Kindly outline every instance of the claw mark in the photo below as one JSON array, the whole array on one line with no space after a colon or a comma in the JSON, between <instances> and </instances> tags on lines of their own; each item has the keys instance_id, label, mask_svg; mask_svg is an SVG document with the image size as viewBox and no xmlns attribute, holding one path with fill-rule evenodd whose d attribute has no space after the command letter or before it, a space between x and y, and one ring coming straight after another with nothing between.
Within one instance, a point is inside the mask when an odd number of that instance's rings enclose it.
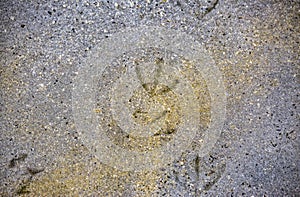
<instances>
[{"instance_id":1,"label":"claw mark","mask_svg":"<svg viewBox=\"0 0 300 197\"><path fill-rule=\"evenodd\" d=\"M25 185L22 185L18 188L16 192L18 195L28 194L31 192L27 190L28 188L28 184L23 184Z\"/></svg>"},{"instance_id":2,"label":"claw mark","mask_svg":"<svg viewBox=\"0 0 300 197\"><path fill-rule=\"evenodd\" d=\"M168 111L166 110L164 111L157 117L152 120L151 123L153 123L160 119L166 115Z\"/></svg>"},{"instance_id":3,"label":"claw mark","mask_svg":"<svg viewBox=\"0 0 300 197\"><path fill-rule=\"evenodd\" d=\"M164 94L170 92L173 88L174 90L175 86L179 83L179 80L177 79L175 80L170 84L166 87L162 88L156 92L158 93L156 94Z\"/></svg>"},{"instance_id":4,"label":"claw mark","mask_svg":"<svg viewBox=\"0 0 300 197\"><path fill-rule=\"evenodd\" d=\"M135 66L135 70L136 70L137 77L141 84L143 84L144 84L142 77L141 72L138 66ZM147 87L144 87L144 85L143 86L143 88L147 91L145 88Z\"/></svg>"},{"instance_id":5,"label":"claw mark","mask_svg":"<svg viewBox=\"0 0 300 197\"><path fill-rule=\"evenodd\" d=\"M203 12L199 13L194 11L195 16L199 19L202 19L203 18L214 9L215 9L216 5L218 4L219 0L215 0L211 6L206 8ZM186 11L189 11L192 7L190 6L190 2L187 0L180 0L176 2L179 7L184 7L189 10ZM203 8L200 8L201 4L199 1L201 0L198 0L198 3L197 3L199 7L196 8L201 9Z\"/></svg>"},{"instance_id":6,"label":"claw mark","mask_svg":"<svg viewBox=\"0 0 300 197\"><path fill-rule=\"evenodd\" d=\"M31 176L29 179L22 181L21 185L19 185L16 191L17 196L18 195L22 195L29 194L30 192L28 189L30 183L32 179Z\"/></svg>"},{"instance_id":7,"label":"claw mark","mask_svg":"<svg viewBox=\"0 0 300 197\"><path fill-rule=\"evenodd\" d=\"M142 86L151 96L157 88L159 81L158 80L162 73L162 64L164 64L164 62L163 58L157 58L155 61L156 65L158 66L155 71L154 77L154 81L153 83L154 87L152 87L148 84L146 84L143 80L142 74L141 71L137 65L135 68L138 80L141 82L139 83L143 85Z\"/></svg>"},{"instance_id":8,"label":"claw mark","mask_svg":"<svg viewBox=\"0 0 300 197\"><path fill-rule=\"evenodd\" d=\"M216 0L212 6L208 8L207 9L207 10L204 14L202 18L203 18L214 9L215 9L216 5L218 4L219 0Z\"/></svg>"},{"instance_id":9,"label":"claw mark","mask_svg":"<svg viewBox=\"0 0 300 197\"><path fill-rule=\"evenodd\" d=\"M9 163L9 167L12 168L16 166L16 162L20 161L24 161L25 159L26 157L27 159L28 154L20 154L19 157L11 159Z\"/></svg>"},{"instance_id":10,"label":"claw mark","mask_svg":"<svg viewBox=\"0 0 300 197\"><path fill-rule=\"evenodd\" d=\"M195 170L197 178L197 183L199 180L199 165L200 161L199 160L199 156L197 155L195 159Z\"/></svg>"},{"instance_id":11,"label":"claw mark","mask_svg":"<svg viewBox=\"0 0 300 197\"><path fill-rule=\"evenodd\" d=\"M162 130L162 129L155 133L153 136L168 135L170 135L176 132L176 129L170 128L165 129L167 130Z\"/></svg>"},{"instance_id":12,"label":"claw mark","mask_svg":"<svg viewBox=\"0 0 300 197\"><path fill-rule=\"evenodd\" d=\"M195 192L196 196L199 196L198 184L199 182L199 169L200 165L199 167L200 163L200 159L198 155L198 153L195 159L195 169L196 175Z\"/></svg>"},{"instance_id":13,"label":"claw mark","mask_svg":"<svg viewBox=\"0 0 300 197\"><path fill-rule=\"evenodd\" d=\"M213 178L211 182L210 180L207 184L204 185L204 189L202 189L206 191L210 190L210 189L221 177L225 170L226 166L226 164L224 163L219 165L221 166L216 168L218 169L212 169L205 175L211 176L212 174Z\"/></svg>"},{"instance_id":14,"label":"claw mark","mask_svg":"<svg viewBox=\"0 0 300 197\"><path fill-rule=\"evenodd\" d=\"M31 168L27 167L27 171L32 175L34 175L39 173L45 170L43 169Z\"/></svg>"},{"instance_id":15,"label":"claw mark","mask_svg":"<svg viewBox=\"0 0 300 197\"><path fill-rule=\"evenodd\" d=\"M155 62L158 67L156 70L156 72L154 77L154 81L155 89L158 84L158 80L162 73L162 64L164 64L164 62L163 58L157 58Z\"/></svg>"}]
</instances>

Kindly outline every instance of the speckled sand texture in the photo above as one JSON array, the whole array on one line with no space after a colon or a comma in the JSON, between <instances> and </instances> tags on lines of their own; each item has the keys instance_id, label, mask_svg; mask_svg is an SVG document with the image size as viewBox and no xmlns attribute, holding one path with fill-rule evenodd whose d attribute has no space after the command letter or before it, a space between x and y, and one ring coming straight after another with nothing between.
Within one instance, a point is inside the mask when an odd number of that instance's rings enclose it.
<instances>
[{"instance_id":1,"label":"speckled sand texture","mask_svg":"<svg viewBox=\"0 0 300 197\"><path fill-rule=\"evenodd\" d=\"M300 2L284 0L214 0L106 1L33 1L5 0L0 2L0 52L0 196L175 196L300 196L299 104L300 80L299 76Z\"/></svg>"}]
</instances>

